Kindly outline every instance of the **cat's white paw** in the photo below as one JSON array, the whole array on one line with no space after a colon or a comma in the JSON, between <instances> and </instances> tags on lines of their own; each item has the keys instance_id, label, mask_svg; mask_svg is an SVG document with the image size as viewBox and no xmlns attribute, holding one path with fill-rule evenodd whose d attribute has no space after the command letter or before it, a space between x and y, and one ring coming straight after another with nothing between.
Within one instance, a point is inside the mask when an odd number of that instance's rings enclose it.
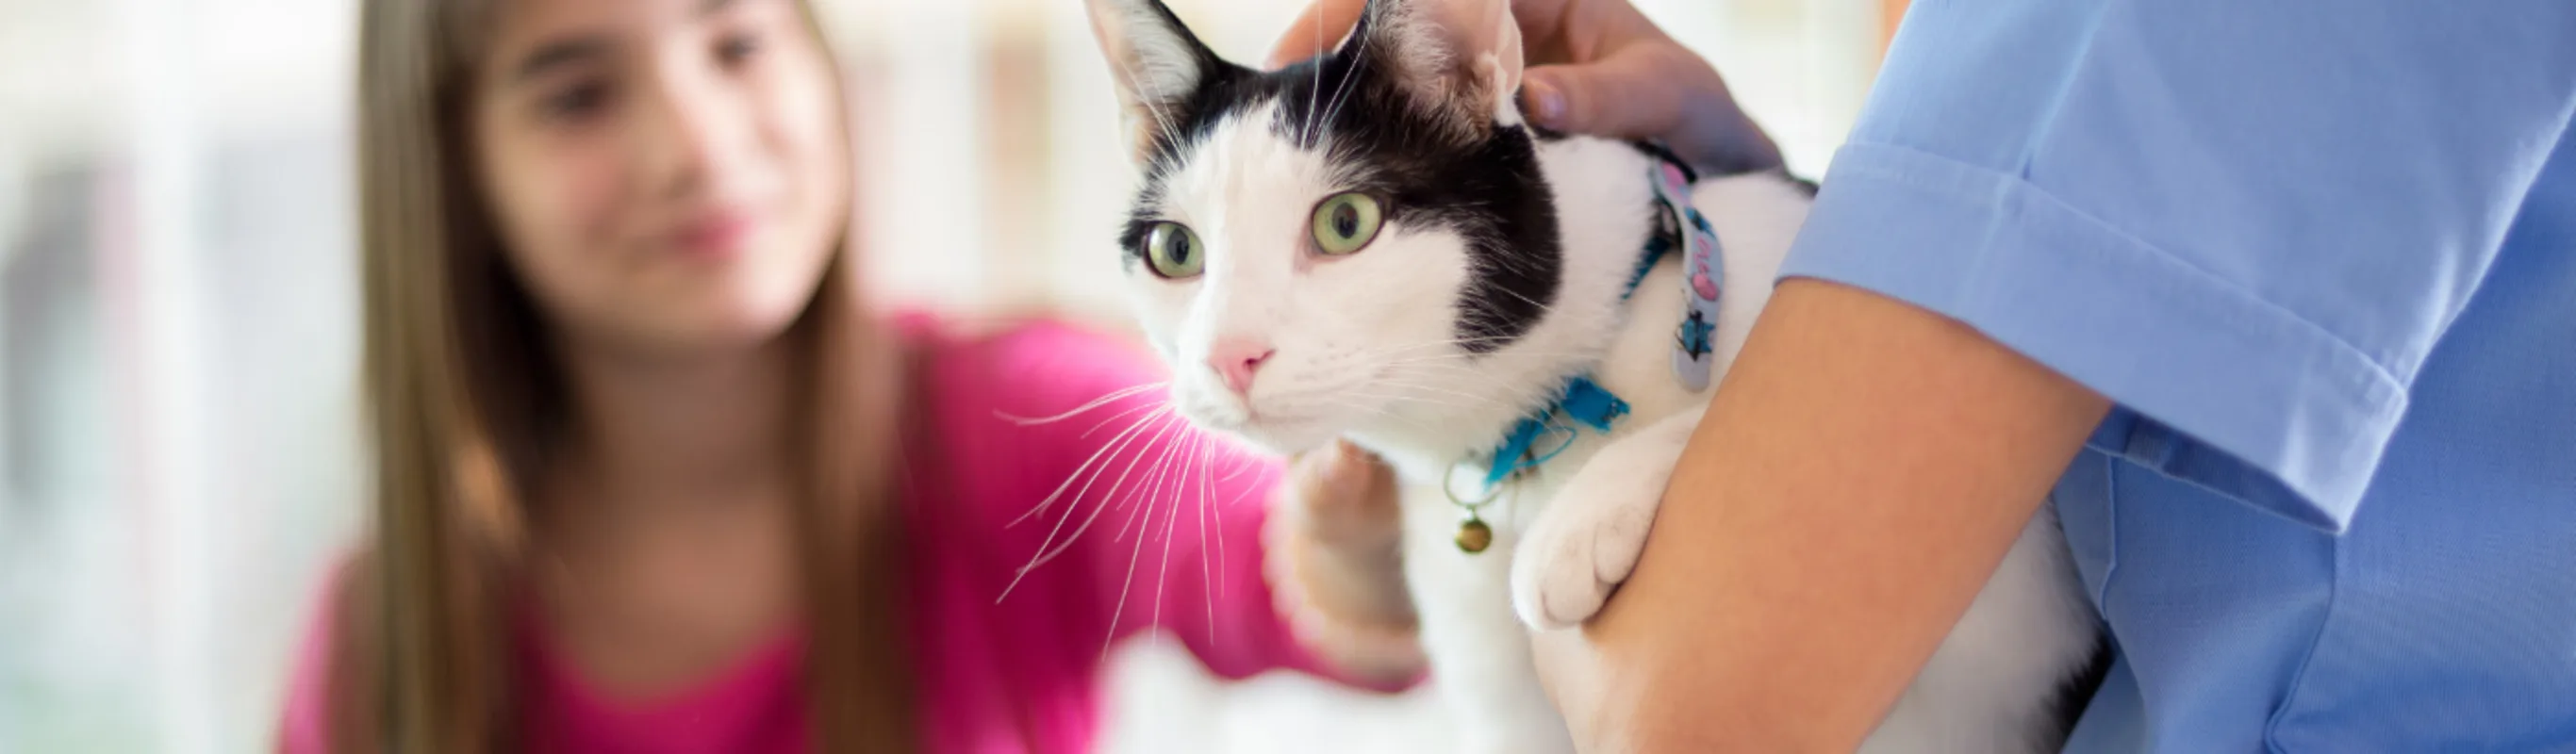
<instances>
[{"instance_id":1,"label":"cat's white paw","mask_svg":"<svg viewBox=\"0 0 2576 754\"><path fill-rule=\"evenodd\" d=\"M1640 555L1681 448L1696 425L1699 411L1672 417L1602 449L1559 489L1516 548L1511 566L1512 601L1516 613L1524 623L1535 630L1552 630L1577 626L1597 613L1612 591L1630 575Z\"/></svg>"}]
</instances>

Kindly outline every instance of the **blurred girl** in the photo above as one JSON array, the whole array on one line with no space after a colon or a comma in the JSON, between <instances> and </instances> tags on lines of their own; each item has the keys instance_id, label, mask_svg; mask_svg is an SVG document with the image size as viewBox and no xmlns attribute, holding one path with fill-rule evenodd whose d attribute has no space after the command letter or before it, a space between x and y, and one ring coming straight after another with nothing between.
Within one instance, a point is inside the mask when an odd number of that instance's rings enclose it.
<instances>
[{"instance_id":1,"label":"blurred girl","mask_svg":"<svg viewBox=\"0 0 2576 754\"><path fill-rule=\"evenodd\" d=\"M874 319L859 301L849 237L853 176L835 67L806 8L788 0L369 0L362 11L359 124L366 376L376 474L373 544L336 578L303 651L280 742L284 751L545 752L1085 751L1097 725L1098 667L1117 637L1167 628L1215 672L1234 677L1286 666L1381 686L1415 675L1410 613L1394 560L1392 494L1383 471L1361 456L1339 451L1281 471L1222 449L1163 415L1142 354L1064 326L1038 324L971 338L921 316Z\"/></svg>"}]
</instances>

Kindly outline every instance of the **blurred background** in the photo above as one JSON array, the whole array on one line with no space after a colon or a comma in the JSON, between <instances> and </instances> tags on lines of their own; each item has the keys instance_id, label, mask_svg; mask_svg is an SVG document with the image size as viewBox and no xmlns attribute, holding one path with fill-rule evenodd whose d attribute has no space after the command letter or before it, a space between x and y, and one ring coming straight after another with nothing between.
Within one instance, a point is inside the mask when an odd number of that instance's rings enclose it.
<instances>
[{"instance_id":1,"label":"blurred background","mask_svg":"<svg viewBox=\"0 0 2576 754\"><path fill-rule=\"evenodd\" d=\"M351 98L357 8L352 0L0 0L0 753L268 751L292 648L327 569L356 539L361 518ZM1109 239L1132 179L1116 135L1112 88L1077 0L819 0L856 91L870 279L892 300L962 312L1043 310L1123 329ZM1364 697L1285 675L1219 685L1179 649L1141 641L1118 655L1111 752L1408 752L1441 750L1441 711L1424 695ZM1746 107L1781 142L1793 171L1818 178L1860 104L1902 0L1636 0L1663 26L1717 63ZM1256 61L1304 0L1179 0L1171 4L1221 55Z\"/></svg>"}]
</instances>

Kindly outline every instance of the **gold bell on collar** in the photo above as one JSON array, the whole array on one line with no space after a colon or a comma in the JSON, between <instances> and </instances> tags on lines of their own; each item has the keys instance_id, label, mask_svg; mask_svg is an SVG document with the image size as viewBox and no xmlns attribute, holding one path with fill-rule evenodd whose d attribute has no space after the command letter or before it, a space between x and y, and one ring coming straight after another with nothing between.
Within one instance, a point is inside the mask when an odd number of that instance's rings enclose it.
<instances>
[{"instance_id":1,"label":"gold bell on collar","mask_svg":"<svg viewBox=\"0 0 2576 754\"><path fill-rule=\"evenodd\" d=\"M1455 538L1456 544L1463 552L1471 554L1481 553L1491 545L1493 538L1493 531L1481 518L1472 516L1461 524Z\"/></svg>"}]
</instances>

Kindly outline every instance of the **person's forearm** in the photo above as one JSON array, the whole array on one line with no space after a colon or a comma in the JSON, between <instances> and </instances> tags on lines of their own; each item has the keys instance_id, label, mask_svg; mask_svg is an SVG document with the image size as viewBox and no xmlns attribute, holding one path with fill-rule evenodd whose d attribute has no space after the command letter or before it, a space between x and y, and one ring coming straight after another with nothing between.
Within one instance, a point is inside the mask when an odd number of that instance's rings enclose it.
<instances>
[{"instance_id":1,"label":"person's forearm","mask_svg":"<svg viewBox=\"0 0 2576 754\"><path fill-rule=\"evenodd\" d=\"M1638 569L1590 627L1540 636L1542 668L1585 751L1850 751L1870 732L1977 593L2107 406L2105 399L1952 320L1867 292L1815 280L1783 282L1714 399L1672 480Z\"/></svg>"}]
</instances>

